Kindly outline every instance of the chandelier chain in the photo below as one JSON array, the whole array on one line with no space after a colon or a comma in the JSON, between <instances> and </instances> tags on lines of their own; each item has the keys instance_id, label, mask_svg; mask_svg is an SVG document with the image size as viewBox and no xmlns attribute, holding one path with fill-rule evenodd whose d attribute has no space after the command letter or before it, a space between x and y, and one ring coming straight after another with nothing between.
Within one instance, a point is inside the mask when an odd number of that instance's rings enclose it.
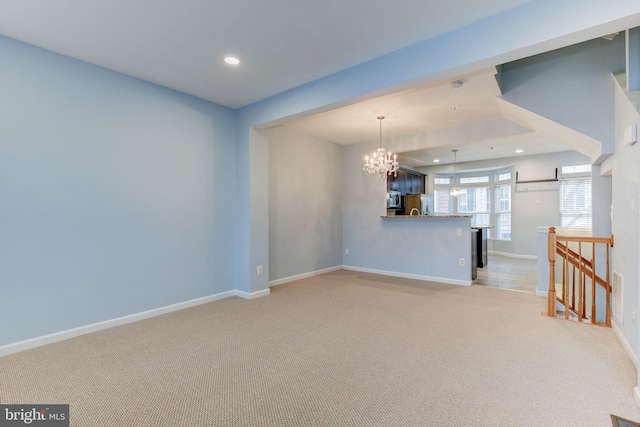
<instances>
[{"instance_id":1,"label":"chandelier chain","mask_svg":"<svg viewBox=\"0 0 640 427\"><path fill-rule=\"evenodd\" d=\"M459 187L455 184L457 184L456 178L457 180L457 155L458 149L453 149L452 151L454 154L454 170L453 181L453 185L450 190L450 196L454 197L458 197L461 193L460 187Z\"/></svg>"}]
</instances>

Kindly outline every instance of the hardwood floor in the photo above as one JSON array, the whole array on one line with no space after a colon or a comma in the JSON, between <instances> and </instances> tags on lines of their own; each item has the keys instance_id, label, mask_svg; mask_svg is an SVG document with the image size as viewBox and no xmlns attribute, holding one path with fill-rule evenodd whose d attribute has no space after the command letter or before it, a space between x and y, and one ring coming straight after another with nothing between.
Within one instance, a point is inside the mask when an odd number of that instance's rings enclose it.
<instances>
[{"instance_id":1,"label":"hardwood floor","mask_svg":"<svg viewBox=\"0 0 640 427\"><path fill-rule=\"evenodd\" d=\"M483 268L478 268L477 273L477 278L473 282L474 285L486 286L531 292L535 292L537 283L537 260L513 258L507 257L501 255L489 253L487 265Z\"/></svg>"}]
</instances>

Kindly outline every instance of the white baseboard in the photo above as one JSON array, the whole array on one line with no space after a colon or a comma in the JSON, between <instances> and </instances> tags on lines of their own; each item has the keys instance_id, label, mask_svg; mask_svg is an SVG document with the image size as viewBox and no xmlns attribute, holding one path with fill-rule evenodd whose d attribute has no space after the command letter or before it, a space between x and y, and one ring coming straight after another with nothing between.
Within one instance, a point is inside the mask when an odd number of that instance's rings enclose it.
<instances>
[{"instance_id":1,"label":"white baseboard","mask_svg":"<svg viewBox=\"0 0 640 427\"><path fill-rule=\"evenodd\" d=\"M127 324L176 311L219 300L234 296L238 296L247 299L253 299L270 294L269 288L265 290L251 293L237 290L232 290L175 304L117 318L91 324L42 336L18 342L0 346L0 357L41 346L110 328Z\"/></svg>"},{"instance_id":2,"label":"white baseboard","mask_svg":"<svg viewBox=\"0 0 640 427\"><path fill-rule=\"evenodd\" d=\"M356 267L346 265L342 267L346 270L369 273L384 275L389 276L413 279L456 285L463 286L471 286L473 281L469 280L467 281L447 278L437 277L422 275L412 274L390 271Z\"/></svg>"},{"instance_id":3,"label":"white baseboard","mask_svg":"<svg viewBox=\"0 0 640 427\"><path fill-rule=\"evenodd\" d=\"M486 252L489 254L493 254L511 258L536 260L539 258L535 255L523 255L515 254L504 252L490 250Z\"/></svg>"},{"instance_id":4,"label":"white baseboard","mask_svg":"<svg viewBox=\"0 0 640 427\"><path fill-rule=\"evenodd\" d=\"M302 274L291 276L285 278L274 280L269 282L269 287L275 286L299 280L324 274L343 269L342 265L337 266L314 271Z\"/></svg>"},{"instance_id":5,"label":"white baseboard","mask_svg":"<svg viewBox=\"0 0 640 427\"><path fill-rule=\"evenodd\" d=\"M623 347L629 356L636 369L638 368L638 362L637 355L631 346L618 327L615 322L611 322L612 329L621 343ZM638 389L636 386L636 399L638 402L638 397L637 393ZM640 401L639 404L640 406Z\"/></svg>"},{"instance_id":6,"label":"white baseboard","mask_svg":"<svg viewBox=\"0 0 640 427\"><path fill-rule=\"evenodd\" d=\"M546 298L548 297L548 290L540 290L536 288L536 296Z\"/></svg>"},{"instance_id":7,"label":"white baseboard","mask_svg":"<svg viewBox=\"0 0 640 427\"><path fill-rule=\"evenodd\" d=\"M252 292L251 293L243 291L237 290L234 291L236 296L246 299L255 299L261 297L266 296L270 294L270 290L269 289L265 289L260 291Z\"/></svg>"}]
</instances>

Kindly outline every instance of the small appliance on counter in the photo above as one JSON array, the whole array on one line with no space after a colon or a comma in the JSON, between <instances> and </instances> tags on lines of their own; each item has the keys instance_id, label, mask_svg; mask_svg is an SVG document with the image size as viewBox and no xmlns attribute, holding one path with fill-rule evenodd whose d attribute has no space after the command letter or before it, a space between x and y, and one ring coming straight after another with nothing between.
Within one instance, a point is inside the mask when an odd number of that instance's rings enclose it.
<instances>
[{"instance_id":1,"label":"small appliance on counter","mask_svg":"<svg viewBox=\"0 0 640 427\"><path fill-rule=\"evenodd\" d=\"M434 202L433 195L426 194L422 194L421 197L421 211L423 215L433 215L434 211Z\"/></svg>"},{"instance_id":2,"label":"small appliance on counter","mask_svg":"<svg viewBox=\"0 0 640 427\"><path fill-rule=\"evenodd\" d=\"M387 197L387 208L390 209L401 209L402 207L402 197L401 192L392 190L389 190Z\"/></svg>"}]
</instances>

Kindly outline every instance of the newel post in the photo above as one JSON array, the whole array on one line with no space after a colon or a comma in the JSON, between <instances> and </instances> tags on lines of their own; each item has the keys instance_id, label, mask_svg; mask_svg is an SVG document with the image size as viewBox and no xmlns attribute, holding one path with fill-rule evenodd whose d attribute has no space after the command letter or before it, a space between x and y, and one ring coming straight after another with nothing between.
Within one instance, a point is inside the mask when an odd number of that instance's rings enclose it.
<instances>
[{"instance_id":1,"label":"newel post","mask_svg":"<svg viewBox=\"0 0 640 427\"><path fill-rule=\"evenodd\" d=\"M555 269L556 247L556 236L555 227L550 227L548 235L548 245L549 273L548 305L548 316L552 317L556 317L556 300L555 277Z\"/></svg>"}]
</instances>

